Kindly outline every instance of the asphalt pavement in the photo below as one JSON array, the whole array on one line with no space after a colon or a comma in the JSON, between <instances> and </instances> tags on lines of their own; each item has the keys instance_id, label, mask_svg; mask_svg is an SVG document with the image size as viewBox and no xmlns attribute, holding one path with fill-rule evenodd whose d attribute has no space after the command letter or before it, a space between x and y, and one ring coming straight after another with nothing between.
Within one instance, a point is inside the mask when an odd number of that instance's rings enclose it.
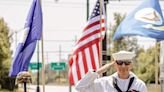
<instances>
[{"instance_id":1,"label":"asphalt pavement","mask_svg":"<svg viewBox=\"0 0 164 92\"><path fill-rule=\"evenodd\" d=\"M56 86L50 85L46 85L45 88L45 92L77 92L79 92L75 90L74 85L72 88L71 86L72 90L70 91L69 90L69 86ZM28 90L26 91L31 92L36 92L36 87L38 86L34 85L28 85L27 89L28 87ZM40 92L44 92L42 91L43 87L41 86L40 86Z\"/></svg>"}]
</instances>

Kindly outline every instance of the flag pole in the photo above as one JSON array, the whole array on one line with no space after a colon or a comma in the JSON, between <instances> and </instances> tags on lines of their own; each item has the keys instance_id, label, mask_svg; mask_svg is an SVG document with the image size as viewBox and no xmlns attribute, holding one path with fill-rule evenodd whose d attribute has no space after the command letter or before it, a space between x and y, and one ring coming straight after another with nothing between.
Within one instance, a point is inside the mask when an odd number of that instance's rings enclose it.
<instances>
[{"instance_id":1,"label":"flag pole","mask_svg":"<svg viewBox=\"0 0 164 92\"><path fill-rule=\"evenodd\" d=\"M43 30L42 32L41 43L42 57L42 80L43 92L45 92L45 72L44 74L45 69L44 56L44 48L43 35ZM42 0L40 0L40 4L42 8Z\"/></svg>"},{"instance_id":2,"label":"flag pole","mask_svg":"<svg viewBox=\"0 0 164 92\"><path fill-rule=\"evenodd\" d=\"M155 46L155 83L157 88L158 82L158 56L157 49L158 51L157 43L156 41Z\"/></svg>"},{"instance_id":3,"label":"flag pole","mask_svg":"<svg viewBox=\"0 0 164 92\"><path fill-rule=\"evenodd\" d=\"M44 49L43 44L44 46L43 41L43 31L42 34L42 40L41 41L42 45L41 43L42 51L42 82L43 88L43 92L45 92L45 72L44 74L45 69L44 56Z\"/></svg>"},{"instance_id":4,"label":"flag pole","mask_svg":"<svg viewBox=\"0 0 164 92\"><path fill-rule=\"evenodd\" d=\"M161 41L160 44L160 90L161 88L160 92L164 92L164 48L163 50L164 45L164 41Z\"/></svg>"},{"instance_id":5,"label":"flag pole","mask_svg":"<svg viewBox=\"0 0 164 92\"><path fill-rule=\"evenodd\" d=\"M86 4L87 8L87 21L89 17L89 0L87 0L87 6Z\"/></svg>"},{"instance_id":6,"label":"flag pole","mask_svg":"<svg viewBox=\"0 0 164 92\"><path fill-rule=\"evenodd\" d=\"M38 42L37 45L37 52L38 50L37 57L37 85L36 92L40 92L39 81L40 80L39 73L39 60L40 62L39 55L40 55L39 52L39 40L36 42Z\"/></svg>"},{"instance_id":7,"label":"flag pole","mask_svg":"<svg viewBox=\"0 0 164 92\"><path fill-rule=\"evenodd\" d=\"M100 40L101 38L100 43L99 53L100 57L100 68L102 65L102 11L103 13L102 8L102 0L99 0L100 4Z\"/></svg>"},{"instance_id":8,"label":"flag pole","mask_svg":"<svg viewBox=\"0 0 164 92\"><path fill-rule=\"evenodd\" d=\"M24 92L27 92L26 82L22 83L24 84Z\"/></svg>"}]
</instances>

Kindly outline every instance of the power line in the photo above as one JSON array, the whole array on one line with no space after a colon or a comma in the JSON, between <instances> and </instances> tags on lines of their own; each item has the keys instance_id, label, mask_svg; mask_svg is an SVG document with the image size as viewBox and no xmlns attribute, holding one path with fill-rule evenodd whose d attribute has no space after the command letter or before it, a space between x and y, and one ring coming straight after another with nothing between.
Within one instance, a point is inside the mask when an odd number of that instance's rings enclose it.
<instances>
[{"instance_id":1,"label":"power line","mask_svg":"<svg viewBox=\"0 0 164 92\"><path fill-rule=\"evenodd\" d=\"M75 42L75 40L45 40L43 41L50 42Z\"/></svg>"},{"instance_id":2,"label":"power line","mask_svg":"<svg viewBox=\"0 0 164 92\"><path fill-rule=\"evenodd\" d=\"M85 7L85 1L84 3L82 2L63 2L55 3L48 1L43 1L43 5L49 6L53 6L51 5L55 6L68 5L74 5L78 6L81 5ZM1 4L5 6L8 5L15 5L24 6L25 8L25 5L28 5L32 2L25 2L22 0L20 0L24 2L22 2L8 1L1 1Z\"/></svg>"},{"instance_id":3,"label":"power line","mask_svg":"<svg viewBox=\"0 0 164 92\"><path fill-rule=\"evenodd\" d=\"M75 42L75 40L44 40L44 42ZM15 41L17 40L13 40L11 41ZM2 39L2 41L3 41L3 40Z\"/></svg>"},{"instance_id":4,"label":"power line","mask_svg":"<svg viewBox=\"0 0 164 92\"><path fill-rule=\"evenodd\" d=\"M53 6L57 5L55 6L66 5L78 5L76 6L83 5L85 7L86 2L62 2L54 3L50 1L43 1L43 4L50 6L48 5L55 5ZM26 2L23 0L18 1L20 2L16 2L12 0L10 1L1 1L2 6L3 5L7 4L6 5L12 4L10 5L20 5L21 6L28 5L32 2L26 1ZM139 1L139 2L144 0L109 0L109 4L113 3L112 4L115 2L119 2L117 3L121 2L120 3L127 1L125 2L129 1L127 2L132 2L136 1L134 2ZM133 6L137 4L126 3L125 4L129 6ZM94 2L90 2L90 4L94 4ZM160 0L160 1L164 1L164 0ZM113 4L116 5L118 4Z\"/></svg>"},{"instance_id":5,"label":"power line","mask_svg":"<svg viewBox=\"0 0 164 92\"><path fill-rule=\"evenodd\" d=\"M60 7L65 8L66 7L73 8L77 7L75 8L82 8L86 7L85 4L87 3L83 2L64 2L54 3L50 1L43 1L43 7L45 5L47 7L53 7L51 6L56 7ZM120 7L121 8L126 6L127 7L135 6L137 4L133 3L135 4L129 3L125 3L121 5L119 4L114 3L114 2L118 2L119 3L120 2L121 3L125 1L128 2L126 1L130 2L143 1L141 0L119 0L121 1L117 0L109 0L109 4L110 6L108 7L118 7L116 8ZM2 2L1 0L1 7L4 6L10 6L8 5L13 6L14 6L21 7L19 6L23 7L27 7L31 2L26 3L28 2L26 1L25 3L24 0L22 0L18 2L12 1L4 1ZM160 0L160 1L164 1L164 0ZM91 3L89 4L93 4L95 3ZM72 6L67 6L70 5Z\"/></svg>"},{"instance_id":6,"label":"power line","mask_svg":"<svg viewBox=\"0 0 164 92\"><path fill-rule=\"evenodd\" d=\"M69 31L67 32L72 31L78 31L80 29L50 29L46 30L46 32L50 32L61 31Z\"/></svg>"},{"instance_id":7,"label":"power line","mask_svg":"<svg viewBox=\"0 0 164 92\"><path fill-rule=\"evenodd\" d=\"M44 53L59 53L59 50L55 50L57 51L44 51ZM62 49L61 53L69 53L73 51L63 51ZM34 53L38 53L38 52L34 52ZM41 52L39 52L39 53L43 53Z\"/></svg>"}]
</instances>

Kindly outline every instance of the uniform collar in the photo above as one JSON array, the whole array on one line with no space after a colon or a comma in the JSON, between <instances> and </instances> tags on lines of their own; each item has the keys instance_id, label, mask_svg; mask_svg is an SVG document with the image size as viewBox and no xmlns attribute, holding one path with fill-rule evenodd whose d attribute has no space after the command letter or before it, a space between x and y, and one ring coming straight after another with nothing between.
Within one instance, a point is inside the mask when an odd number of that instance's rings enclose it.
<instances>
[{"instance_id":1,"label":"uniform collar","mask_svg":"<svg viewBox=\"0 0 164 92\"><path fill-rule=\"evenodd\" d=\"M132 72L129 73L130 75L128 79L132 78L133 77L137 78L137 76ZM120 79L117 72L112 75L112 76L116 78L116 79Z\"/></svg>"}]
</instances>

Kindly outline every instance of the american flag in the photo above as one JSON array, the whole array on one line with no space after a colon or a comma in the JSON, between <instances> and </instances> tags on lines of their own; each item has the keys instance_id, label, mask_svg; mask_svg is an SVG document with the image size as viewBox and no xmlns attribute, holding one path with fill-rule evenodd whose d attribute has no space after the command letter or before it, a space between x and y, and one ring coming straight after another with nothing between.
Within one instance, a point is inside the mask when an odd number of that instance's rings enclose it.
<instances>
[{"instance_id":1,"label":"american flag","mask_svg":"<svg viewBox=\"0 0 164 92\"><path fill-rule=\"evenodd\" d=\"M70 84L73 85L77 83L81 78L83 78L88 71L89 70L91 69L94 70L98 69L100 66L100 50L99 52L100 47L100 43L102 39L104 34L105 34L106 26L106 22L105 18L106 18L104 10L104 1L102 0L102 16L100 17L100 1L98 0L90 17L88 21L87 20L87 24L84 29L81 36L80 37L77 41L73 50L73 53L71 57L70 58L69 65L70 63L69 76ZM101 19L102 22L100 22L100 18ZM101 25L99 24L101 23Z\"/></svg>"}]
</instances>

